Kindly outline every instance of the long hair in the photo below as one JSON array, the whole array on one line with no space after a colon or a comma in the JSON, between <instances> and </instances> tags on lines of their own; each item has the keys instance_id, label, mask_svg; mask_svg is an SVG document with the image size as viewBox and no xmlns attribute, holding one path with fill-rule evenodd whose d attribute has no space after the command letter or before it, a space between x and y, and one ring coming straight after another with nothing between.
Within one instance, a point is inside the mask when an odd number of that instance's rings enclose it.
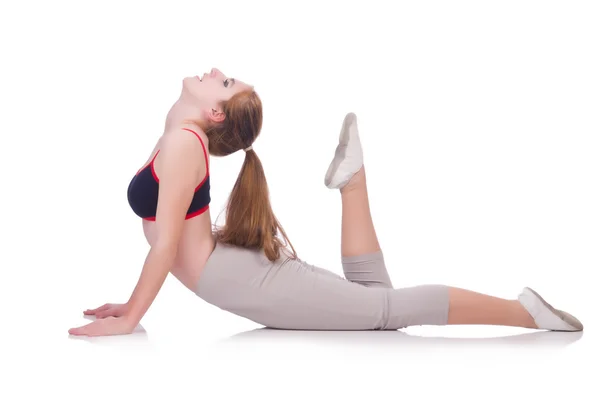
<instances>
[{"instance_id":1,"label":"long hair","mask_svg":"<svg viewBox=\"0 0 600 397\"><path fill-rule=\"evenodd\" d=\"M269 260L274 261L280 257L280 249L289 245L295 258L296 252L275 215L271 206L267 182L262 163L253 149L246 152L244 161L227 202L225 224L216 230L217 241L240 247L263 250ZM215 156L222 157L247 148L254 142L261 132L263 117L261 100L255 90L248 90L236 94L229 100L221 103L225 116L224 122L201 126L209 139L209 153Z\"/></svg>"}]
</instances>

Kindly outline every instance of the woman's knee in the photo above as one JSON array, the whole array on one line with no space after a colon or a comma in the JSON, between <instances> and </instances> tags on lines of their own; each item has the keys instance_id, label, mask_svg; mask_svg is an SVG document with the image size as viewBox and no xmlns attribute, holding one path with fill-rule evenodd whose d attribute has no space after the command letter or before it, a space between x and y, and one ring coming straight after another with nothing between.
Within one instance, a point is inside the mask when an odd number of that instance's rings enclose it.
<instances>
[{"instance_id":1,"label":"woman's knee","mask_svg":"<svg viewBox=\"0 0 600 397\"><path fill-rule=\"evenodd\" d=\"M386 328L391 329L396 329L419 325L446 325L448 321L449 299L449 287L445 285L433 284L428 285L422 285L391 290L388 292L389 310Z\"/></svg>"},{"instance_id":2,"label":"woman's knee","mask_svg":"<svg viewBox=\"0 0 600 397\"><path fill-rule=\"evenodd\" d=\"M343 270L346 278L350 281L355 282L370 287L393 288L393 285L389 276L382 251L380 250L375 252L354 256L342 256L342 262Z\"/></svg>"}]
</instances>

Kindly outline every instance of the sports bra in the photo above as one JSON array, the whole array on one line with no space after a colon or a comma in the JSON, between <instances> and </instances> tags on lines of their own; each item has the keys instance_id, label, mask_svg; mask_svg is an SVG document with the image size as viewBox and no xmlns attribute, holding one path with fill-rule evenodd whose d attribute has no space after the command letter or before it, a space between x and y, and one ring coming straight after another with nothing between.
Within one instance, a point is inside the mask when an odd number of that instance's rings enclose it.
<instances>
[{"instance_id":1,"label":"sports bra","mask_svg":"<svg viewBox=\"0 0 600 397\"><path fill-rule=\"evenodd\" d=\"M154 161L160 150L159 149L148 164L139 170L134 176L130 182L127 191L128 202L134 213L143 219L150 221L155 221L158 200L159 188L159 179L154 168ZM203 141L195 131L186 128L182 128L195 134L201 142L205 156L206 168L206 175L196 188L188 210L185 219L190 219L203 213L209 208L210 198L210 188L208 164L208 155Z\"/></svg>"}]
</instances>

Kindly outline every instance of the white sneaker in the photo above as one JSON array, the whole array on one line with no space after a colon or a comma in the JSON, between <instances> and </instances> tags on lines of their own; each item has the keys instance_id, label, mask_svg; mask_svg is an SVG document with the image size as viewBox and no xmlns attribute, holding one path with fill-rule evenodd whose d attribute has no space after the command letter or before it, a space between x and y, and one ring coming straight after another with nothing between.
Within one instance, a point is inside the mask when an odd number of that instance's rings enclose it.
<instances>
[{"instance_id":1,"label":"white sneaker","mask_svg":"<svg viewBox=\"0 0 600 397\"><path fill-rule=\"evenodd\" d=\"M556 309L544 300L539 294L529 287L525 287L518 297L519 301L533 318L539 329L543 329L555 331L579 331L583 330L583 325L579 320L570 314L560 310Z\"/></svg>"},{"instance_id":2,"label":"white sneaker","mask_svg":"<svg viewBox=\"0 0 600 397\"><path fill-rule=\"evenodd\" d=\"M325 176L324 181L325 185L331 189L341 189L347 184L354 174L358 172L363 164L363 154L358 131L356 115L352 112L347 114L344 120L339 137L339 142L336 148L334 157L330 164Z\"/></svg>"}]
</instances>

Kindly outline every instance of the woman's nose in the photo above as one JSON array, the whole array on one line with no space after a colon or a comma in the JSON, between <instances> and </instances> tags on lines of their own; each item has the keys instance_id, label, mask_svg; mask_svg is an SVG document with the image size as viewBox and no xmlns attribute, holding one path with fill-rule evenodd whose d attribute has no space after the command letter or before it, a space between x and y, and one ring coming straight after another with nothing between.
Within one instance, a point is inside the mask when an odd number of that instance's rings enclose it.
<instances>
[{"instance_id":1,"label":"woman's nose","mask_svg":"<svg viewBox=\"0 0 600 397\"><path fill-rule=\"evenodd\" d=\"M223 74L216 68L212 68L211 71L211 76L214 77L218 74Z\"/></svg>"}]
</instances>

